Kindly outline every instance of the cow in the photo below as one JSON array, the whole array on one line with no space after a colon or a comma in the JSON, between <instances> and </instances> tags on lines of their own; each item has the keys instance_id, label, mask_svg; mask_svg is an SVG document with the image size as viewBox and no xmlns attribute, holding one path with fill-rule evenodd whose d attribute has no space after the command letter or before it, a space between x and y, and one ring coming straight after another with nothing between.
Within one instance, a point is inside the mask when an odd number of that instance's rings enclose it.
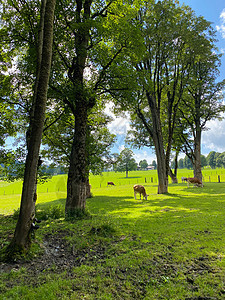
<instances>
[{"instance_id":1,"label":"cow","mask_svg":"<svg viewBox=\"0 0 225 300\"><path fill-rule=\"evenodd\" d=\"M107 182L107 186L114 186L116 185L112 182Z\"/></svg>"},{"instance_id":2,"label":"cow","mask_svg":"<svg viewBox=\"0 0 225 300\"><path fill-rule=\"evenodd\" d=\"M181 177L182 183L185 181L186 181L187 177Z\"/></svg>"},{"instance_id":3,"label":"cow","mask_svg":"<svg viewBox=\"0 0 225 300\"><path fill-rule=\"evenodd\" d=\"M146 190L145 190L144 186L140 185L137 185L137 184L133 186L134 192L134 196L136 200L136 194L139 193L140 195L140 201L141 199L141 195L143 195L143 199L146 199L146 201L148 196L150 196L146 194Z\"/></svg>"},{"instance_id":4,"label":"cow","mask_svg":"<svg viewBox=\"0 0 225 300\"><path fill-rule=\"evenodd\" d=\"M187 186L189 187L190 184L194 184L196 186L203 187L203 183L197 178L196 177L192 178L189 177L189 178L184 179L184 181L187 181Z\"/></svg>"}]
</instances>

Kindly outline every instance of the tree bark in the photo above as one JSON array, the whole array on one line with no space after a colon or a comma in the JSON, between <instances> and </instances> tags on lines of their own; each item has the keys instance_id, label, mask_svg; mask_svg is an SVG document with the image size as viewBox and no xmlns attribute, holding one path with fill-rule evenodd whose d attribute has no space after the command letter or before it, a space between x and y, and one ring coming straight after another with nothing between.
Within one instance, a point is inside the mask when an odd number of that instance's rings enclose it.
<instances>
[{"instance_id":1,"label":"tree bark","mask_svg":"<svg viewBox=\"0 0 225 300\"><path fill-rule=\"evenodd\" d=\"M50 72L52 52L53 28L55 0L47 0L44 17L44 22L43 45L39 79L37 85L37 93L34 106L34 113L28 145L28 151L26 159L22 194L21 199L20 212L13 239L8 249L10 253L9 255L11 259L18 252L23 252L29 250L31 243L32 224L34 215L35 207L36 175L39 158L39 153L44 123L47 98L47 91Z\"/></svg>"},{"instance_id":2,"label":"tree bark","mask_svg":"<svg viewBox=\"0 0 225 300\"><path fill-rule=\"evenodd\" d=\"M169 169L169 176L171 177L172 181L172 183L178 183L178 181L176 175L171 171L173 170Z\"/></svg>"},{"instance_id":3,"label":"tree bark","mask_svg":"<svg viewBox=\"0 0 225 300\"><path fill-rule=\"evenodd\" d=\"M163 194L168 192L168 174L166 164L166 158L164 150L162 131L160 119L160 114L157 108L155 97L151 96L147 91L146 94L151 111L152 119L152 124L153 128L152 132L152 136L155 148L156 155L157 159L157 163L158 183L158 194Z\"/></svg>"},{"instance_id":4,"label":"tree bark","mask_svg":"<svg viewBox=\"0 0 225 300\"><path fill-rule=\"evenodd\" d=\"M201 161L201 131L200 126L197 126L196 133L194 140L194 166L193 164L194 170L194 177L198 178L202 183L202 178Z\"/></svg>"},{"instance_id":5,"label":"tree bark","mask_svg":"<svg viewBox=\"0 0 225 300\"><path fill-rule=\"evenodd\" d=\"M65 211L67 217L75 217L77 213L85 210L87 194L87 189L86 184L88 179L86 143L87 131L87 116L88 108L91 108L94 104L90 105L90 100L86 94L84 87L84 71L86 66L87 52L90 37L89 36L89 25L88 24L90 16L90 11L92 0L76 0L77 4L76 11L76 20L79 25L75 39L75 47L76 55L73 60L71 67L68 72L68 75L74 86L75 107L74 111L75 123L74 136L70 159L70 162L67 185L67 197Z\"/></svg>"},{"instance_id":6,"label":"tree bark","mask_svg":"<svg viewBox=\"0 0 225 300\"><path fill-rule=\"evenodd\" d=\"M67 185L67 198L66 205L65 209L67 217L71 217L75 215L77 210L84 210L85 208L87 192L86 183L88 179L88 174L86 158L86 142L87 120L87 109L83 102L77 103L75 111L75 125L74 136L71 154Z\"/></svg>"}]
</instances>

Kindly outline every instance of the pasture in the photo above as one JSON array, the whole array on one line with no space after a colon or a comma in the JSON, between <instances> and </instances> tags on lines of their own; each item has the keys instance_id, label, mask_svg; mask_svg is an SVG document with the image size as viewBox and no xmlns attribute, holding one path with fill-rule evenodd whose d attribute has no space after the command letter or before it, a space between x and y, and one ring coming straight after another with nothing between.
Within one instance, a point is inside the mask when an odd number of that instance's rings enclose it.
<instances>
[{"instance_id":1,"label":"pasture","mask_svg":"<svg viewBox=\"0 0 225 300\"><path fill-rule=\"evenodd\" d=\"M208 174L204 173L204 178L210 177L210 181L204 181L204 188L187 187L187 183L169 184L169 194L157 195L156 171L140 172L130 172L130 178L124 178L122 173L105 173L101 176L91 176L90 181L92 188L93 197L87 200L87 206L90 216L84 219L79 219L72 223L64 221L64 211L66 192L66 176L62 175L53 177L51 181L38 187L37 215L42 219L40 227L37 231L31 253L32 257L31 261L17 262L13 265L1 264L1 272L0 287L2 291L1 299L155 299L194 299L225 299L225 179L222 170L207 170ZM15 227L16 219L11 214L19 207L21 183L6 184L1 182L0 205L1 222L0 233L0 242L1 248L8 243ZM134 199L132 186L136 183L143 184L149 196L147 200ZM178 177L192 175L191 171L180 172ZM107 187L107 181L112 181L117 185ZM222 177L221 184L217 182L218 173ZM14 193L8 194L13 189Z\"/></svg>"}]
</instances>

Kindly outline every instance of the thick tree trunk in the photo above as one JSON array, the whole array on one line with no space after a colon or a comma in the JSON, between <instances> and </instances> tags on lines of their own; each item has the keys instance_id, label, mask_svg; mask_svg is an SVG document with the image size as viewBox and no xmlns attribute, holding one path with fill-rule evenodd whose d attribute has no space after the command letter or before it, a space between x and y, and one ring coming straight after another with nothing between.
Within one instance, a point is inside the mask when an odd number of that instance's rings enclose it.
<instances>
[{"instance_id":1,"label":"thick tree trunk","mask_svg":"<svg viewBox=\"0 0 225 300\"><path fill-rule=\"evenodd\" d=\"M201 162L201 132L200 128L196 130L196 135L194 141L194 173L194 177L198 178L201 182L202 181L202 177Z\"/></svg>"},{"instance_id":2,"label":"thick tree trunk","mask_svg":"<svg viewBox=\"0 0 225 300\"><path fill-rule=\"evenodd\" d=\"M30 248L32 225L35 208L35 203L36 199L35 195L36 187L36 175L39 158L39 153L45 117L45 113L47 98L47 91L50 72L52 52L53 28L55 0L47 0L46 4L45 15L42 57L40 69L40 74L38 82L37 94L34 109L34 113L28 145L28 153L26 158L24 178L19 218L16 227L13 240L9 246L9 257L12 258L18 252L22 252L26 251Z\"/></svg>"},{"instance_id":3,"label":"thick tree trunk","mask_svg":"<svg viewBox=\"0 0 225 300\"><path fill-rule=\"evenodd\" d=\"M67 198L66 203L65 210L67 217L71 217L76 215L77 210L84 210L86 202L87 192L86 184L88 179L88 174L86 158L86 141L87 119L87 109L83 102L77 104L75 112L75 127L73 144L70 159L70 164L68 176L67 187Z\"/></svg>"},{"instance_id":4,"label":"thick tree trunk","mask_svg":"<svg viewBox=\"0 0 225 300\"><path fill-rule=\"evenodd\" d=\"M77 4L76 11L76 20L79 25L75 38L75 47L76 55L73 60L71 68L69 70L68 75L74 86L75 93L74 94L75 100L74 102L75 106L74 110L75 122L74 138L71 152L67 186L67 197L65 211L67 217L74 217L81 212L85 210L87 191L87 184L88 176L86 152L87 122L87 112L90 107L89 100L84 87L84 72L86 65L88 42L89 44L89 33L90 25L89 21L90 15L90 11L92 0L76 0Z\"/></svg>"},{"instance_id":5,"label":"thick tree trunk","mask_svg":"<svg viewBox=\"0 0 225 300\"><path fill-rule=\"evenodd\" d=\"M158 182L158 194L163 194L168 192L168 177L166 174L166 163L165 156L163 148L163 146L159 146L159 142L158 144L155 144L156 155L157 159L157 164Z\"/></svg>"},{"instance_id":6,"label":"thick tree trunk","mask_svg":"<svg viewBox=\"0 0 225 300\"><path fill-rule=\"evenodd\" d=\"M151 111L152 119L152 128L153 126L152 135L153 141L154 143L157 160L158 183L158 194L163 194L168 192L168 175L166 163L166 158L164 150L162 131L160 119L160 114L157 108L156 102L154 97L152 96L147 92L146 94Z\"/></svg>"}]
</instances>

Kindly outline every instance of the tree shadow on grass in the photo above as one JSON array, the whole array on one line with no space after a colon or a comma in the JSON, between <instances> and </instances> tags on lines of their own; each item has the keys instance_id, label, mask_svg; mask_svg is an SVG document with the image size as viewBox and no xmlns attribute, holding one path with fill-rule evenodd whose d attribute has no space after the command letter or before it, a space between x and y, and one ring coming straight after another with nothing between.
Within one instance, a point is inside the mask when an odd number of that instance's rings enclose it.
<instances>
[{"instance_id":1,"label":"tree shadow on grass","mask_svg":"<svg viewBox=\"0 0 225 300\"><path fill-rule=\"evenodd\" d=\"M51 206L60 205L64 205L65 207L66 198L61 198L48 202L47 201L45 202L37 203L36 206L38 209L39 207L43 209L48 207Z\"/></svg>"},{"instance_id":2,"label":"tree shadow on grass","mask_svg":"<svg viewBox=\"0 0 225 300\"><path fill-rule=\"evenodd\" d=\"M95 196L92 198L88 199L87 203L88 209L89 207L90 211L95 213L99 211L101 215L102 214L107 214L114 211L121 210L134 207L138 204L133 201L132 202L133 197L125 196L127 197L111 196Z\"/></svg>"}]
</instances>

